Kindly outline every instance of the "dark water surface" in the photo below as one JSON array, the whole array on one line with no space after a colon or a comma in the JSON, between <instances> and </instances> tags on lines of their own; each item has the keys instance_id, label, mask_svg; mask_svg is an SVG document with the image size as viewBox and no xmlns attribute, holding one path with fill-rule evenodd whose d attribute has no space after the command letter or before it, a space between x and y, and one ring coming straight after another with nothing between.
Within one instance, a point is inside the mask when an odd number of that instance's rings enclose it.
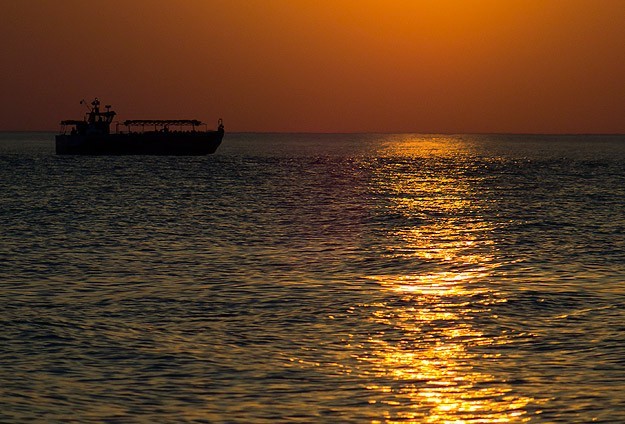
<instances>
[{"instance_id":1,"label":"dark water surface","mask_svg":"<svg viewBox=\"0 0 625 424\"><path fill-rule=\"evenodd\" d=\"M0 422L327 422L382 423L625 422L625 136L477 136L229 134L216 155L205 157L88 157L54 156L52 134L0 134Z\"/></svg>"}]
</instances>

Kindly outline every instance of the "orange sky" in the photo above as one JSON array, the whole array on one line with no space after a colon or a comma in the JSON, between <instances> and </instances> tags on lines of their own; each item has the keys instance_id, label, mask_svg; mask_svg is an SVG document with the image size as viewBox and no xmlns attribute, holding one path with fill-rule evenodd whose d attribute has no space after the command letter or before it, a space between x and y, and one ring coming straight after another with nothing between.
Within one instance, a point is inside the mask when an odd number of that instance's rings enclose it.
<instances>
[{"instance_id":1,"label":"orange sky","mask_svg":"<svg viewBox=\"0 0 625 424\"><path fill-rule=\"evenodd\" d=\"M57 130L59 120L82 117L80 99L98 96L104 103L112 103L121 119L158 118L191 118L211 121L223 116L228 131L413 132L466 132L625 133L625 0L111 0L99 2L80 0L0 0L0 38L2 61L0 130Z\"/></svg>"}]
</instances>

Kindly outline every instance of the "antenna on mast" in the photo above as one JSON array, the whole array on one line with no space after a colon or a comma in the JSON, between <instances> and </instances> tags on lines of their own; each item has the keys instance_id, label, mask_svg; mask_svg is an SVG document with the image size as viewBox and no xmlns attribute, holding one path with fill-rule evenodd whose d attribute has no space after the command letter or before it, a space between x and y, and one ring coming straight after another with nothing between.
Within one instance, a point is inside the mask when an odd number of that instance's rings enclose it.
<instances>
[{"instance_id":1,"label":"antenna on mast","mask_svg":"<svg viewBox=\"0 0 625 424\"><path fill-rule=\"evenodd\" d=\"M84 104L86 108L90 111L91 111L91 109L87 104L87 103L83 98L80 102L80 104Z\"/></svg>"}]
</instances>

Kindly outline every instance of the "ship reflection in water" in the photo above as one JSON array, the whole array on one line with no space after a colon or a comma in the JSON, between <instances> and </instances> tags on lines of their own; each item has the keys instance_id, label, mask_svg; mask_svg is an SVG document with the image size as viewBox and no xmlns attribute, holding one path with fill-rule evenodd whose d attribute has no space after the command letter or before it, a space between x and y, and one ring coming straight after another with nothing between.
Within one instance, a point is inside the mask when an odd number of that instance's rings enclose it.
<instances>
[{"instance_id":1,"label":"ship reflection in water","mask_svg":"<svg viewBox=\"0 0 625 424\"><path fill-rule=\"evenodd\" d=\"M502 351L498 347L514 342L505 331L484 328L497 321L489 306L506 300L488 284L495 262L494 244L490 236L493 227L483 220L481 209L489 206L477 202L470 178L458 178L454 175L427 175L410 173L418 167L409 165L405 172L383 172L374 177L372 188L390 200L380 214L393 217L399 222L385 239L394 243L383 248L391 261L414 263L415 273L371 275L367 277L379 286L381 301L361 306L368 310L373 326L388 329L372 336L362 345L364 351L357 355L364 378L372 382L366 386L371 393L370 404L379 404L385 422L468 422L491 423L529 421L526 406L541 403L534 399L515 394L505 377L495 375L488 370ZM447 145L449 152L434 151L435 156L442 157L439 170L445 170L445 157L465 154L466 145L456 147L452 144L436 143L437 149ZM402 157L412 148L417 148L423 156L424 142L393 144L394 149L403 148Z\"/></svg>"}]
</instances>

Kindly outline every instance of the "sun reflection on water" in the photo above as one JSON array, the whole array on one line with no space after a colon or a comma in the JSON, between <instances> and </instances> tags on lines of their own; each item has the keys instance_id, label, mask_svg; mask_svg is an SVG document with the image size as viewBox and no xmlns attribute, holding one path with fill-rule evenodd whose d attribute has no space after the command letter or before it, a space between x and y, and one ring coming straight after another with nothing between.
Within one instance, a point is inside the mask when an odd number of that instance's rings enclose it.
<instances>
[{"instance_id":1,"label":"sun reflection on water","mask_svg":"<svg viewBox=\"0 0 625 424\"><path fill-rule=\"evenodd\" d=\"M413 420L417 422L474 422L487 423L527 421L525 407L532 399L512 395L512 389L501 380L482 370L485 366L477 366L489 359L484 355L474 352L473 348L507 343L505 338L485 334L472 321L472 317L485 308L489 298L487 290L469 287L472 281L484 272L477 270L458 274L448 273L423 276L375 276L382 290L401 296L398 305L379 304L370 318L377 323L392 327L396 335L389 337L383 334L370 338L371 350L359 360L369 363L375 377L386 383L367 385L368 389L377 394L372 401L384 403L390 408L387 422ZM484 298L476 305L464 299L475 299L478 294Z\"/></svg>"},{"instance_id":2,"label":"sun reflection on water","mask_svg":"<svg viewBox=\"0 0 625 424\"><path fill-rule=\"evenodd\" d=\"M369 308L370 321L388 330L370 336L366 347L357 359L362 365L371 395L370 403L380 405L385 422L479 423L525 422L529 419L527 407L535 400L515 394L505 376L489 370L489 363L498 355L493 347L510 343L505 332L484 328L496 320L488 306L503 301L487 282L495 265L489 223L482 219L481 209L489 206L479 202L473 178L456 178L453 170L442 163L435 172L420 170L411 158L399 172L386 169L374 180L373 187L387 199L383 213L400 218L388 231L389 246L383 247L389 256L414 262L414 267L401 274L367 276L378 285L383 300L362 307ZM418 151L418 142L406 141L410 153ZM401 154L400 143L394 143L392 154ZM435 147L439 153L445 148L442 142ZM455 144L454 155L462 150Z\"/></svg>"}]
</instances>

